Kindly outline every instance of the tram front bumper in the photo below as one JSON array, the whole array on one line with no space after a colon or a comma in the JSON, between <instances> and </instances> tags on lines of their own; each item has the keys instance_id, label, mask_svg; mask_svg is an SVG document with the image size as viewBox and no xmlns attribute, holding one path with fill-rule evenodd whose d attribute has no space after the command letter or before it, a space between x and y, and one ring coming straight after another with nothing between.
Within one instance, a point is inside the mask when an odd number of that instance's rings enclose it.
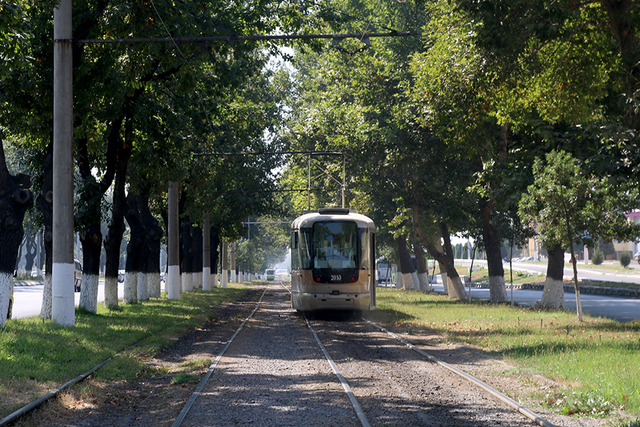
<instances>
[{"instance_id":1,"label":"tram front bumper","mask_svg":"<svg viewBox=\"0 0 640 427\"><path fill-rule=\"evenodd\" d=\"M299 306L302 311L327 310L369 310L370 304L370 296L368 293L346 294L327 294L305 293L299 293ZM293 299L297 296L293 294Z\"/></svg>"}]
</instances>

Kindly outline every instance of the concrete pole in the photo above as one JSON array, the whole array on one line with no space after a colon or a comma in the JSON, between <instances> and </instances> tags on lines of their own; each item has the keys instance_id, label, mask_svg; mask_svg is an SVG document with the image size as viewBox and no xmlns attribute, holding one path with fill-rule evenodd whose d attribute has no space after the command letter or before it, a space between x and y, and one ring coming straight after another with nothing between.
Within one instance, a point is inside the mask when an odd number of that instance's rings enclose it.
<instances>
[{"instance_id":1,"label":"concrete pole","mask_svg":"<svg viewBox=\"0 0 640 427\"><path fill-rule=\"evenodd\" d=\"M202 289L206 291L207 290L211 290L211 248L210 235L211 237L210 222L209 215L204 215L203 228L202 230L203 234L203 274Z\"/></svg>"},{"instance_id":2,"label":"concrete pole","mask_svg":"<svg viewBox=\"0 0 640 427\"><path fill-rule=\"evenodd\" d=\"M168 222L167 239L168 265L166 281L166 287L168 299L175 300L180 298L181 284L179 258L179 207L178 203L179 189L177 182L170 182L168 193Z\"/></svg>"},{"instance_id":3,"label":"concrete pole","mask_svg":"<svg viewBox=\"0 0 640 427\"><path fill-rule=\"evenodd\" d=\"M228 242L224 241L222 244L221 257L221 276L220 283L222 288L227 287L228 281L228 258L227 254L228 250Z\"/></svg>"},{"instance_id":4,"label":"concrete pole","mask_svg":"<svg viewBox=\"0 0 640 427\"><path fill-rule=\"evenodd\" d=\"M72 0L61 0L59 6L54 9L54 102L53 113L54 117L53 146L53 192L52 293L52 321L60 325L75 326L74 275L74 261L73 257L74 243L73 220L73 109L72 38Z\"/></svg>"},{"instance_id":5,"label":"concrete pole","mask_svg":"<svg viewBox=\"0 0 640 427\"><path fill-rule=\"evenodd\" d=\"M231 242L230 247L230 256L231 260L230 261L231 277L230 281L233 283L237 282L236 268L235 247L235 242Z\"/></svg>"}]
</instances>

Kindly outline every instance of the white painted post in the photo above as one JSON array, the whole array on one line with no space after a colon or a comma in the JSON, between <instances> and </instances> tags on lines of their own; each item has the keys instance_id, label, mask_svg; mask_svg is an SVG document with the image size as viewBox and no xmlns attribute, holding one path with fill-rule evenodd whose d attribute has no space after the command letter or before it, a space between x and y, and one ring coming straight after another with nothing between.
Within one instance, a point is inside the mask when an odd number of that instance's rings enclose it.
<instances>
[{"instance_id":1,"label":"white painted post","mask_svg":"<svg viewBox=\"0 0 640 427\"><path fill-rule=\"evenodd\" d=\"M52 307L52 321L63 326L75 326L74 273L75 268L73 254L74 245L73 220L73 90L72 75L72 0L61 0L59 6L54 9L54 51L53 162L53 225Z\"/></svg>"},{"instance_id":2,"label":"white painted post","mask_svg":"<svg viewBox=\"0 0 640 427\"><path fill-rule=\"evenodd\" d=\"M209 215L205 215L203 223L203 264L202 289L206 291L211 289L211 245L210 241L211 231Z\"/></svg>"},{"instance_id":3,"label":"white painted post","mask_svg":"<svg viewBox=\"0 0 640 427\"><path fill-rule=\"evenodd\" d=\"M167 244L167 251L168 255L167 260L168 265L167 274L165 281L165 286L169 300L175 300L180 298L181 284L179 260L179 243L178 194L179 192L178 183L174 182L170 182L168 192L168 221Z\"/></svg>"}]
</instances>

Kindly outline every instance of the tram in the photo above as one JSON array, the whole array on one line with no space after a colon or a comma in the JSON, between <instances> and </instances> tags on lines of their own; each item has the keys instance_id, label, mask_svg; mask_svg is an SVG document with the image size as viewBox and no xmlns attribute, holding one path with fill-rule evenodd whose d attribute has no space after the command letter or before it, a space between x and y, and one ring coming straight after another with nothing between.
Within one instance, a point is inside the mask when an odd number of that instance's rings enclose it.
<instances>
[{"instance_id":1,"label":"tram","mask_svg":"<svg viewBox=\"0 0 640 427\"><path fill-rule=\"evenodd\" d=\"M326 208L313 212L304 214L294 220L291 226L291 279L292 307L299 311L332 310L350 310L363 311L375 309L376 296L375 235L375 225L370 218L343 208Z\"/></svg>"}]
</instances>

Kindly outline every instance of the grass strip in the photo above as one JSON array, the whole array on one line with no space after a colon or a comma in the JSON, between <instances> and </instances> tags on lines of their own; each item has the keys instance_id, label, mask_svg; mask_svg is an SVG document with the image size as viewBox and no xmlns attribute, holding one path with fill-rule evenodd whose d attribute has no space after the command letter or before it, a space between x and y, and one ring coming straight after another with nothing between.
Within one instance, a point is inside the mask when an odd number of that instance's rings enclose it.
<instances>
[{"instance_id":1,"label":"grass strip","mask_svg":"<svg viewBox=\"0 0 640 427\"><path fill-rule=\"evenodd\" d=\"M518 372L508 374L530 378L540 374L561 384L562 388L553 390L540 386L538 395L533 396L541 405L551 407L559 413L595 416L606 416L619 409L636 417L640 416L640 321L621 323L607 319L585 316L583 323L579 323L574 312L541 310L537 308L512 307L507 304L496 304L475 300L470 303L450 299L442 295L392 289L379 289L377 295L377 310L366 316L373 321L385 324L401 332L410 333L412 328L424 328L436 333L448 342L462 343L480 350L493 357L506 360L518 367Z\"/></svg>"},{"instance_id":2,"label":"grass strip","mask_svg":"<svg viewBox=\"0 0 640 427\"><path fill-rule=\"evenodd\" d=\"M135 378L145 366L140 361L148 358L173 342L182 334L212 318L214 313L206 310L237 300L246 292L247 287L240 286L204 291L198 290L182 294L180 300L153 299L136 304L123 305L117 310L107 310L103 304L99 304L97 315L77 310L75 327L66 327L43 321L38 318L8 320L4 330L0 331L0 419L65 382L89 370L98 364L128 347L146 338L143 344L136 346L135 350L126 352L126 356L115 359L99 372L106 378Z\"/></svg>"}]
</instances>

